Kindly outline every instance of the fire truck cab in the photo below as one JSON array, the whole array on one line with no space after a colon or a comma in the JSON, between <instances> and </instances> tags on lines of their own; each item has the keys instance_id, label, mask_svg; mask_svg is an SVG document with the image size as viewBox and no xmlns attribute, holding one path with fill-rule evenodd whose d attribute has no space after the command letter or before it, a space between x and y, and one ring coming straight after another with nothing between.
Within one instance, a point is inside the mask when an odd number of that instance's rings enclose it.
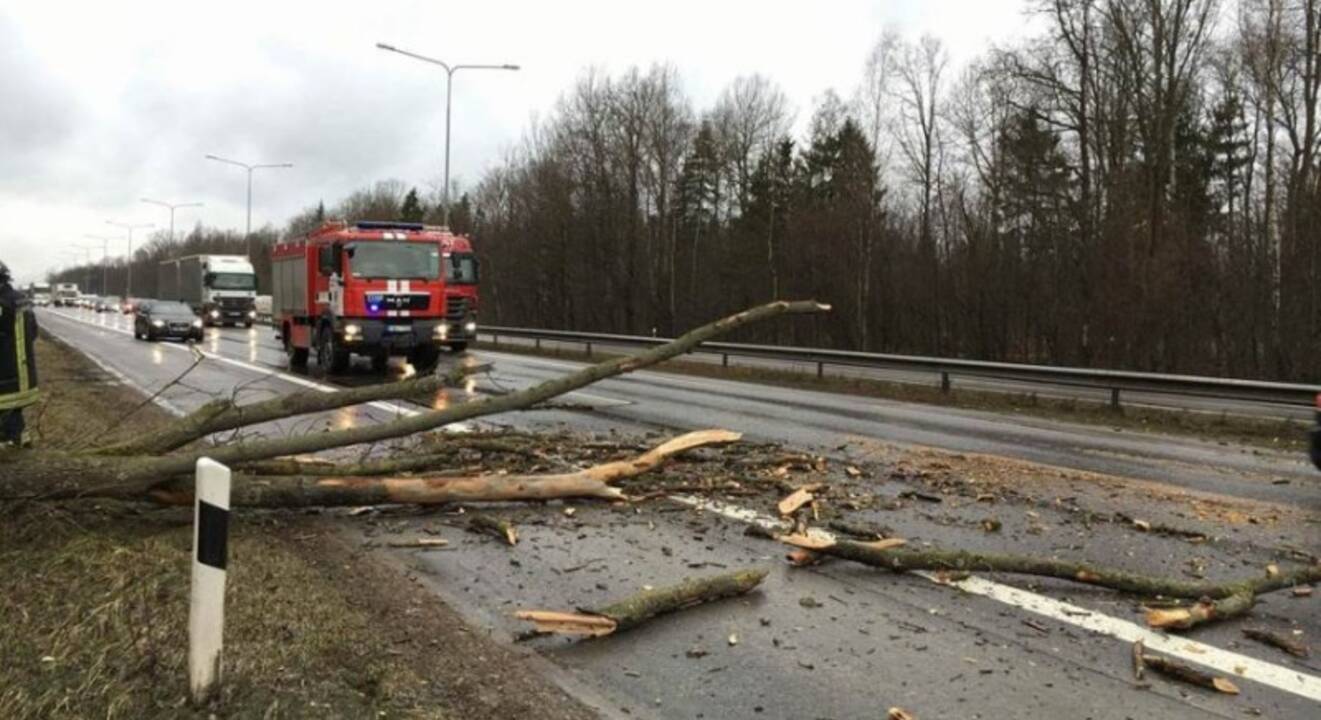
<instances>
[{"instance_id":1,"label":"fire truck cab","mask_svg":"<svg viewBox=\"0 0 1321 720\"><path fill-rule=\"evenodd\" d=\"M429 371L438 361L441 346L466 342L460 339L472 315L464 302L464 315L447 311L447 265L456 248L467 248L466 241L444 230L415 223L362 221L351 224L330 220L301 240L276 245L272 255L272 317L292 366L303 366L313 354L320 374L347 371L353 354L369 357L375 370L384 370L390 356L406 356L419 372Z\"/></svg>"}]
</instances>

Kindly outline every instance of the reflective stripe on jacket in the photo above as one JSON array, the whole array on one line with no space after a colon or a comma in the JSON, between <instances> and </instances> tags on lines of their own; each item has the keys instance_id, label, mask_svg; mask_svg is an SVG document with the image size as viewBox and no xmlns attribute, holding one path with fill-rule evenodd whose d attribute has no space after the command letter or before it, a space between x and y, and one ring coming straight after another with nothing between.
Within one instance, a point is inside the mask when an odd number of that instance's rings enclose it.
<instances>
[{"instance_id":1,"label":"reflective stripe on jacket","mask_svg":"<svg viewBox=\"0 0 1321 720\"><path fill-rule=\"evenodd\" d=\"M37 328L35 316L22 295L10 287L0 288L0 410L9 410L25 407L36 402L38 398L38 385L34 351Z\"/></svg>"}]
</instances>

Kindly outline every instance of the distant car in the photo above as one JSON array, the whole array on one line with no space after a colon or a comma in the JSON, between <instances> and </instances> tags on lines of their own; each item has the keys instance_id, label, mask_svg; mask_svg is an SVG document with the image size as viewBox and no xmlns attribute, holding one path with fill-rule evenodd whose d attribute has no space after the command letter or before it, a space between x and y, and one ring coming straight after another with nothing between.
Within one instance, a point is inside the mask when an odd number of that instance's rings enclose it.
<instances>
[{"instance_id":1,"label":"distant car","mask_svg":"<svg viewBox=\"0 0 1321 720\"><path fill-rule=\"evenodd\" d=\"M203 322L188 305L179 302L163 301L153 301L139 306L134 315L134 337L151 341L173 337L184 340L200 341L203 337Z\"/></svg>"},{"instance_id":2,"label":"distant car","mask_svg":"<svg viewBox=\"0 0 1321 720\"><path fill-rule=\"evenodd\" d=\"M1310 433L1310 456L1313 464L1321 471L1321 394L1318 394L1316 401L1316 423Z\"/></svg>"},{"instance_id":3,"label":"distant car","mask_svg":"<svg viewBox=\"0 0 1321 720\"><path fill-rule=\"evenodd\" d=\"M146 300L142 298L125 298L120 306L120 312L126 315L133 314L138 307L143 304Z\"/></svg>"},{"instance_id":4,"label":"distant car","mask_svg":"<svg viewBox=\"0 0 1321 720\"><path fill-rule=\"evenodd\" d=\"M119 298L111 296L97 298L94 309L97 313L114 312L119 312L120 302Z\"/></svg>"}]
</instances>

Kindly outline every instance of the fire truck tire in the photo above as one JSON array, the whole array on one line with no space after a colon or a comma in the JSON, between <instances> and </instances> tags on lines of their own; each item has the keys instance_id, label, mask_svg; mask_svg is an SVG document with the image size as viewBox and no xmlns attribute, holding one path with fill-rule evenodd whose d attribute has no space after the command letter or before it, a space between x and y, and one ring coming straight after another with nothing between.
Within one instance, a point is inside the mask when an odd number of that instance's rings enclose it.
<instances>
[{"instance_id":1,"label":"fire truck tire","mask_svg":"<svg viewBox=\"0 0 1321 720\"><path fill-rule=\"evenodd\" d=\"M281 338L284 350L289 360L290 367L297 368L305 368L308 362L309 354L308 349L295 347L289 337L288 329L281 333Z\"/></svg>"},{"instance_id":2,"label":"fire truck tire","mask_svg":"<svg viewBox=\"0 0 1321 720\"><path fill-rule=\"evenodd\" d=\"M371 357L371 366L373 371L377 373L384 373L388 368L389 358L389 354L383 351L374 353Z\"/></svg>"},{"instance_id":3,"label":"fire truck tire","mask_svg":"<svg viewBox=\"0 0 1321 720\"><path fill-rule=\"evenodd\" d=\"M318 371L322 374L336 374L346 372L350 365L350 355L349 351L338 346L335 340L334 333L329 327L324 327L318 335L317 348L317 359Z\"/></svg>"},{"instance_id":4,"label":"fire truck tire","mask_svg":"<svg viewBox=\"0 0 1321 720\"><path fill-rule=\"evenodd\" d=\"M466 342L455 342L448 344L451 350L456 353L463 353L467 351L468 347L468 343Z\"/></svg>"},{"instance_id":5,"label":"fire truck tire","mask_svg":"<svg viewBox=\"0 0 1321 720\"><path fill-rule=\"evenodd\" d=\"M409 355L409 360L418 374L428 374L434 369L438 362L440 357L439 351L436 347L428 346L422 346L414 349Z\"/></svg>"}]
</instances>

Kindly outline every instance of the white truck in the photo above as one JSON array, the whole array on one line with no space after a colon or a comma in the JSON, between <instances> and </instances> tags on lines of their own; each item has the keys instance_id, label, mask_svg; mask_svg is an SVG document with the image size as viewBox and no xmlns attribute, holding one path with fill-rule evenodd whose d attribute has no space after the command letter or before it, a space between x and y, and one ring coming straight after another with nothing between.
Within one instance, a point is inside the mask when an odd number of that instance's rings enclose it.
<instances>
[{"instance_id":1,"label":"white truck","mask_svg":"<svg viewBox=\"0 0 1321 720\"><path fill-rule=\"evenodd\" d=\"M53 297L53 304L58 307L72 307L76 306L80 297L79 286L75 283L58 283L54 286Z\"/></svg>"},{"instance_id":2,"label":"white truck","mask_svg":"<svg viewBox=\"0 0 1321 720\"><path fill-rule=\"evenodd\" d=\"M206 325L240 325L251 327L255 321L256 274L247 256L231 255L196 255L161 262L158 274L158 299L183 302L191 306Z\"/></svg>"},{"instance_id":3,"label":"white truck","mask_svg":"<svg viewBox=\"0 0 1321 720\"><path fill-rule=\"evenodd\" d=\"M51 292L52 290L50 283L40 282L34 282L29 285L28 294L32 304L38 307L45 307L50 305L52 300Z\"/></svg>"}]
</instances>

